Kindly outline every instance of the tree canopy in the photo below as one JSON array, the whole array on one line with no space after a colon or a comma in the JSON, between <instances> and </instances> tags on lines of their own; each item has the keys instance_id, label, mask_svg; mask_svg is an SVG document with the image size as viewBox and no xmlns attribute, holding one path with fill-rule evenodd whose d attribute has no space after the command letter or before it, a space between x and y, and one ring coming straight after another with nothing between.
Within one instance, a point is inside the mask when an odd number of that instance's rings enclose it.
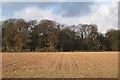
<instances>
[{"instance_id":1,"label":"tree canopy","mask_svg":"<svg viewBox=\"0 0 120 80\"><path fill-rule=\"evenodd\" d=\"M108 33L103 34L99 32L98 33L98 29L97 25L93 24L87 24L69 25L61 24L54 21L45 19L38 22L37 20L26 21L23 19L9 19L2 22L2 51L5 52L22 52L37 51L45 51L49 52L60 51L120 51L119 46L120 48L120 35L117 34L120 34L120 30L111 29L106 32Z\"/></svg>"}]
</instances>

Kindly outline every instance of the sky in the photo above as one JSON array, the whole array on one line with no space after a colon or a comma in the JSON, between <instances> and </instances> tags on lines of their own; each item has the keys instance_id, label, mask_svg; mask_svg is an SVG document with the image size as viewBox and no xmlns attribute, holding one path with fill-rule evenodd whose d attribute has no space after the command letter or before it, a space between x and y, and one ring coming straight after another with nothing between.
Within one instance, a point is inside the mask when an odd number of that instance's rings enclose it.
<instances>
[{"instance_id":1,"label":"sky","mask_svg":"<svg viewBox=\"0 0 120 80\"><path fill-rule=\"evenodd\" d=\"M51 2L49 1L44 2L36 0L33 1L35 2L30 1L32 2L24 2L21 0L21 2L18 2L14 0L2 0L2 3L0 3L2 10L0 10L0 14L3 14L0 17L2 16L2 18L0 18L0 20L5 20L11 18L22 18L26 20L26 21L33 20L35 20L34 19L39 21L43 19L48 19L53 20L59 23L64 24L71 25L76 24L74 25L81 24L96 24L98 27L98 31L104 33L109 29L113 28L116 29L118 28L118 3L113 1L114 0L106 0L102 1L98 0L94 0L90 2L86 1L82 2L83 1L79 2L78 1L76 2L66 2L66 0L59 0L56 2L53 0Z\"/></svg>"}]
</instances>

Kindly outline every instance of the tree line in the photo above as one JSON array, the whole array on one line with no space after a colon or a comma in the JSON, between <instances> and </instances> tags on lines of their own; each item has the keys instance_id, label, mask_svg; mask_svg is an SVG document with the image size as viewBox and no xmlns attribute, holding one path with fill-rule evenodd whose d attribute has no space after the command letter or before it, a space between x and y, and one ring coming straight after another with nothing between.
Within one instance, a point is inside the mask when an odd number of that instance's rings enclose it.
<instances>
[{"instance_id":1,"label":"tree line","mask_svg":"<svg viewBox=\"0 0 120 80\"><path fill-rule=\"evenodd\" d=\"M8 19L4 21L2 21L2 51L5 52L40 52L38 51L45 52L49 52L72 51L120 51L120 35L118 35L120 32L120 30L111 29L109 30L104 34L103 34L99 32L98 31L97 25L93 24L85 24L71 25L67 25L58 23L55 21L44 19L38 22L37 20L26 21L23 19L16 19L12 18L14 19Z\"/></svg>"}]
</instances>

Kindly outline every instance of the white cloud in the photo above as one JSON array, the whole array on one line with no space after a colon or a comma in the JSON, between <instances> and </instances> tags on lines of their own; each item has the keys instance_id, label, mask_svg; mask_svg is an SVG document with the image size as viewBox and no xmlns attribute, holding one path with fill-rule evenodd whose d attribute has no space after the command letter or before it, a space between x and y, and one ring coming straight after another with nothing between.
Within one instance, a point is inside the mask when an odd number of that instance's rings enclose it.
<instances>
[{"instance_id":1,"label":"white cloud","mask_svg":"<svg viewBox=\"0 0 120 80\"><path fill-rule=\"evenodd\" d=\"M38 20L47 19L54 20L60 23L65 24L69 24L67 25L72 24L78 24L76 22L79 20L75 17L67 18L69 17L62 17L61 15L55 14L51 11L53 10L44 9L40 9L36 7L28 7L26 8L25 8L20 11L15 11L12 17L10 18L22 18L28 20L26 21L33 20L34 19L40 21Z\"/></svg>"},{"instance_id":2,"label":"white cloud","mask_svg":"<svg viewBox=\"0 0 120 80\"><path fill-rule=\"evenodd\" d=\"M29 0L28 1L24 0L0 0L3 2L53 2L57 0ZM60 0L58 0L58 1L62 1Z\"/></svg>"},{"instance_id":3,"label":"white cloud","mask_svg":"<svg viewBox=\"0 0 120 80\"><path fill-rule=\"evenodd\" d=\"M11 18L22 18L28 20L35 19L39 21L39 20L44 19L49 19L54 20L60 23L65 24L71 25L72 24L86 23L90 24L93 23L97 25L98 25L98 30L101 32L105 33L106 31L107 30L113 28L118 28L118 12L117 3L113 3L109 4L106 4L100 5L98 9L96 11L92 10L94 11L90 13L87 13L89 14L81 17L82 16L77 17L79 16L75 17L62 17L62 16L57 14L53 14L52 10L44 9L40 9L36 7L29 7L25 8L20 11L16 11L13 15L15 15Z\"/></svg>"},{"instance_id":4,"label":"white cloud","mask_svg":"<svg viewBox=\"0 0 120 80\"><path fill-rule=\"evenodd\" d=\"M3 2L118 2L120 0L27 0L29 1L23 0L0 0Z\"/></svg>"},{"instance_id":5,"label":"white cloud","mask_svg":"<svg viewBox=\"0 0 120 80\"><path fill-rule=\"evenodd\" d=\"M0 22L2 19L2 13L0 9Z\"/></svg>"},{"instance_id":6,"label":"white cloud","mask_svg":"<svg viewBox=\"0 0 120 80\"><path fill-rule=\"evenodd\" d=\"M89 15L81 17L80 21L83 23L87 22L88 23L94 23L98 25L99 31L104 32L106 32L106 30L113 28L117 29L118 27L118 12L117 3L113 3L115 4L111 3L113 4L101 5L97 11L93 13L92 13Z\"/></svg>"},{"instance_id":7,"label":"white cloud","mask_svg":"<svg viewBox=\"0 0 120 80\"><path fill-rule=\"evenodd\" d=\"M2 6L0 2L0 20L2 20Z\"/></svg>"},{"instance_id":8,"label":"white cloud","mask_svg":"<svg viewBox=\"0 0 120 80\"><path fill-rule=\"evenodd\" d=\"M18 11L15 12L13 18L22 18L28 20L34 19L39 20L43 18L50 19L54 18L53 17L52 11L50 10L43 10L36 7L30 7L26 8L18 12Z\"/></svg>"},{"instance_id":9,"label":"white cloud","mask_svg":"<svg viewBox=\"0 0 120 80\"><path fill-rule=\"evenodd\" d=\"M57 20L62 23L71 24L77 24L81 23L85 24L83 23L91 24L92 23L97 25L98 26L98 30L103 33L105 33L108 29L115 28L113 29L118 29L118 3L107 3L109 4L104 4L99 6L99 7L96 11L92 10L94 11L90 13L88 13L88 15L80 17L65 18L61 17L58 19Z\"/></svg>"}]
</instances>

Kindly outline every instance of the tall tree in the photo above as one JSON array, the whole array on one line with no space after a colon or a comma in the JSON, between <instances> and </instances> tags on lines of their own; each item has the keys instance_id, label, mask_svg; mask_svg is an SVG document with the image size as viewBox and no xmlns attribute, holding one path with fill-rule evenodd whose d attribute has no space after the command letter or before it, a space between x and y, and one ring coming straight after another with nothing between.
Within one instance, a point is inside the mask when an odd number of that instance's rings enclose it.
<instances>
[{"instance_id":1,"label":"tall tree","mask_svg":"<svg viewBox=\"0 0 120 80\"><path fill-rule=\"evenodd\" d=\"M120 35L118 34L120 34L120 30L117 30L111 29L107 31L106 36L110 42L111 48L113 51L117 51L118 49L120 39Z\"/></svg>"}]
</instances>

